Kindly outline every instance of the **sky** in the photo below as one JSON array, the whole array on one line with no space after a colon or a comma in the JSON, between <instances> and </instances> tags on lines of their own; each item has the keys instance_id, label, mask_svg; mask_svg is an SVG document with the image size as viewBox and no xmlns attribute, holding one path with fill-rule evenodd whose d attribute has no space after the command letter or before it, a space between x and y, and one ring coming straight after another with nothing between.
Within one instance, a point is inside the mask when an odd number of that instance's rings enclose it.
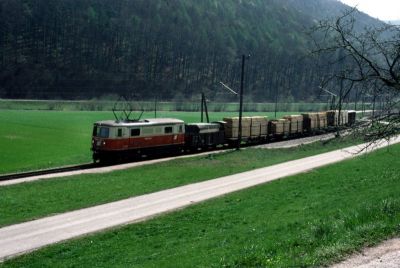
<instances>
[{"instance_id":1,"label":"sky","mask_svg":"<svg viewBox=\"0 0 400 268\"><path fill-rule=\"evenodd\" d=\"M396 20L400 20L400 0L339 0L342 2L352 7L357 6L358 9L363 12L366 13L372 17L377 18L384 21Z\"/></svg>"}]
</instances>

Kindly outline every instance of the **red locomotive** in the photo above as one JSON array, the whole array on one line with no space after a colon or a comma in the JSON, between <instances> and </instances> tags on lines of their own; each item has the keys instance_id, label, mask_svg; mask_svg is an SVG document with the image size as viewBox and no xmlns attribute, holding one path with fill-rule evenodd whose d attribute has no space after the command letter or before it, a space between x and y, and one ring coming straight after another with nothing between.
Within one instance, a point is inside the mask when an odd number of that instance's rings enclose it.
<instances>
[{"instance_id":1,"label":"red locomotive","mask_svg":"<svg viewBox=\"0 0 400 268\"><path fill-rule=\"evenodd\" d=\"M183 149L185 142L185 125L183 121L176 119L159 118L161 119L148 119L140 121L132 121L128 120L124 121L99 121L94 124L92 142L93 160L98 161L117 160L137 155L150 154L160 150L179 150Z\"/></svg>"}]
</instances>

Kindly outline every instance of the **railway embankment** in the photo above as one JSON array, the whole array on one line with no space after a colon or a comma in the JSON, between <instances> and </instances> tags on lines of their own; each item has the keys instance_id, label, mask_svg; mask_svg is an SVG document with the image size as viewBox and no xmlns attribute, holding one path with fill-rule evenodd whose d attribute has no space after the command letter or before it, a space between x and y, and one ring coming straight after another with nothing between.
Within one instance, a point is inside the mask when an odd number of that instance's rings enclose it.
<instances>
[{"instance_id":1,"label":"railway embankment","mask_svg":"<svg viewBox=\"0 0 400 268\"><path fill-rule=\"evenodd\" d=\"M15 172L16 178L13 178L0 180L0 187L3 186L12 185L27 182L73 176L85 174L96 174L107 173L120 170L124 170L132 168L165 162L178 159L189 158L226 152L233 149L225 149L227 150L208 151L201 153L170 157L166 157L157 159L145 160L137 162L102 166L99 166L87 164L55 169L47 171L45 169L42 175L39 170L38 175L28 176L24 177L23 174L29 174L29 172L20 174L16 173ZM335 138L335 133L328 133L326 134L294 139L271 143L262 145L252 146L249 148L279 149L283 149L296 147L313 143L330 140ZM30 173L35 173L34 171Z\"/></svg>"}]
</instances>

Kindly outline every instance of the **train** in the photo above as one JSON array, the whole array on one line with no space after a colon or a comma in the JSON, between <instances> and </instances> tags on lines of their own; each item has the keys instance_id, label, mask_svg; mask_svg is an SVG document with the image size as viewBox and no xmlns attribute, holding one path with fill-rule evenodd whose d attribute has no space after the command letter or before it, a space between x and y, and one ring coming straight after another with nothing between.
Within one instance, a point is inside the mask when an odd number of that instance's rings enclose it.
<instances>
[{"instance_id":1,"label":"train","mask_svg":"<svg viewBox=\"0 0 400 268\"><path fill-rule=\"evenodd\" d=\"M114 162L163 153L180 153L197 151L207 149L214 149L218 147L232 147L238 143L239 135L239 117L227 117L219 121L208 123L186 123L182 120L171 118L159 118L140 120L115 120L99 121L94 123L91 148L94 162ZM263 116L256 116L242 117L241 140L244 144L260 144L280 140L314 135L332 130L338 127L354 125L357 117L355 111L342 111L332 110L321 112L289 115L277 120L271 120Z\"/></svg>"}]
</instances>

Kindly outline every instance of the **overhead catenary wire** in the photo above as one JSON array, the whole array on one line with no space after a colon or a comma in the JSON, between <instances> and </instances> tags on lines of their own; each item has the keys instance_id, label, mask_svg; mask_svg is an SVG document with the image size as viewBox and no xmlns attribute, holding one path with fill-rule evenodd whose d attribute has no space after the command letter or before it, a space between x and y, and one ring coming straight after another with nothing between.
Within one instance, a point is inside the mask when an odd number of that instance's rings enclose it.
<instances>
[{"instance_id":1,"label":"overhead catenary wire","mask_svg":"<svg viewBox=\"0 0 400 268\"><path fill-rule=\"evenodd\" d=\"M227 89L233 93L233 94L238 95L238 93L236 92L228 86L221 81L220 80L220 84Z\"/></svg>"}]
</instances>

